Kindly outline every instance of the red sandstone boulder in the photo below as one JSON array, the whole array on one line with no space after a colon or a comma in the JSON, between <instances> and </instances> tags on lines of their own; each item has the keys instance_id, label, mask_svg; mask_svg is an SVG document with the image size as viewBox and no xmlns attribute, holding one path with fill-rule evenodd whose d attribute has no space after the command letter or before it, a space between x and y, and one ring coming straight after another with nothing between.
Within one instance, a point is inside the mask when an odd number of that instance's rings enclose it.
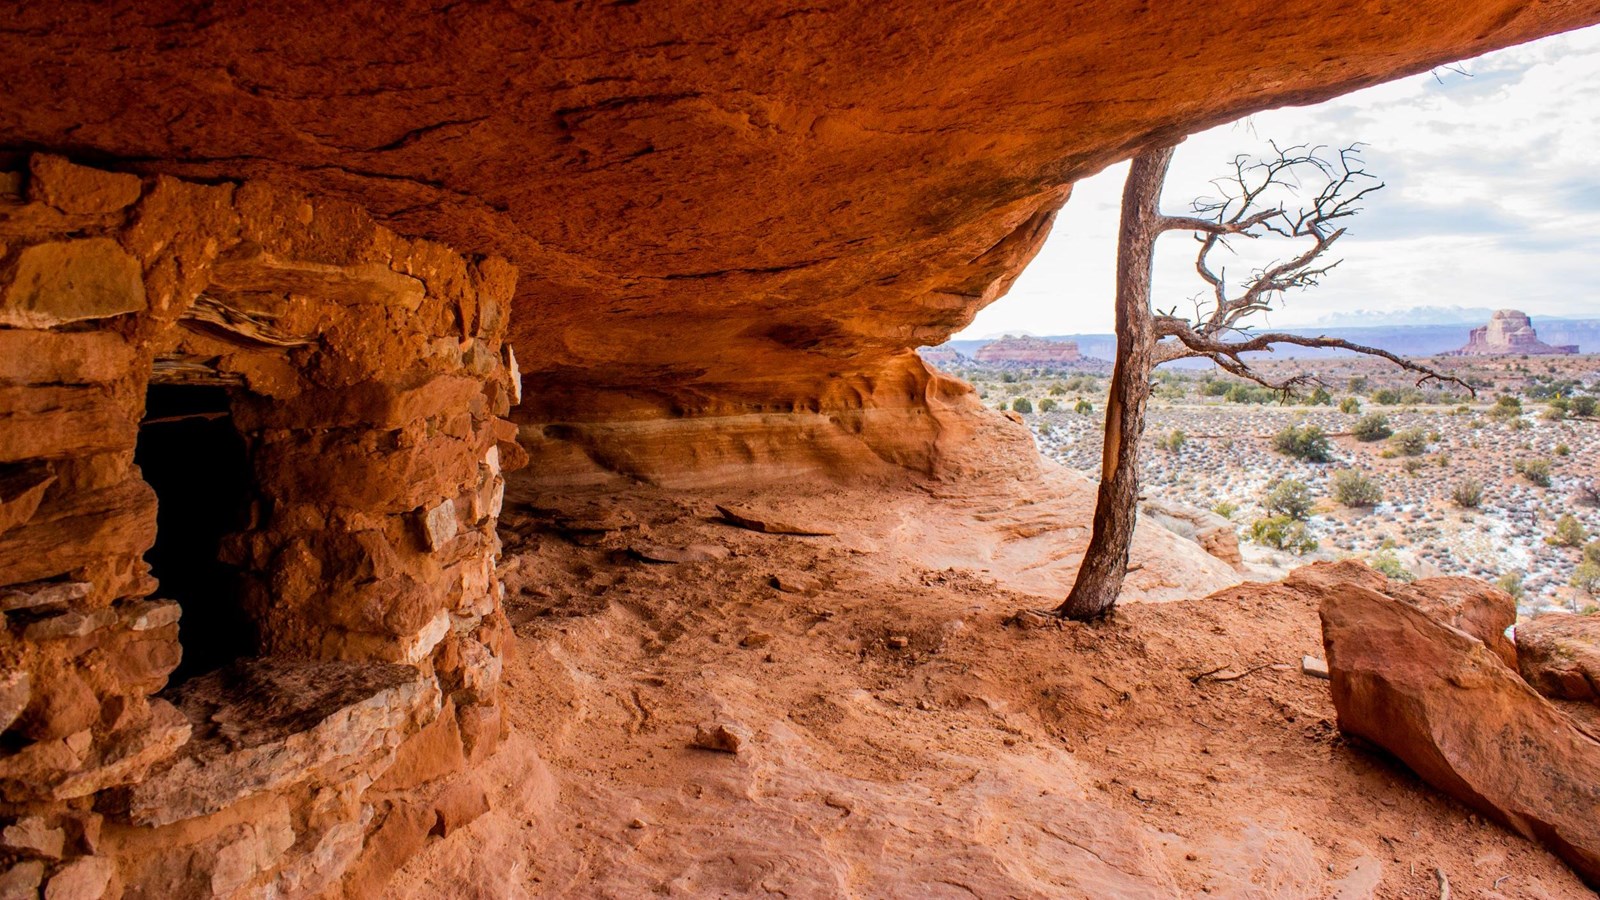
<instances>
[{"instance_id":1,"label":"red sandstone boulder","mask_svg":"<svg viewBox=\"0 0 1600 900\"><path fill-rule=\"evenodd\" d=\"M1392 580L1361 562L1346 560L1338 562L1321 562L1295 569L1285 580L1285 585L1325 598L1357 586L1375 591L1414 606L1436 621L1461 630L1482 642L1513 670L1517 669L1517 649L1505 632L1516 622L1516 601L1503 591L1477 579L1455 576L1424 579L1410 583Z\"/></svg>"},{"instance_id":2,"label":"red sandstone boulder","mask_svg":"<svg viewBox=\"0 0 1600 900\"><path fill-rule=\"evenodd\" d=\"M1569 863L1591 886L1600 886L1600 745L1575 728L1569 719L1542 698L1481 641L1456 628L1439 623L1421 608L1352 584L1328 594L1320 610L1339 728L1388 750L1435 787L1471 805L1528 838L1539 840Z\"/></svg>"},{"instance_id":3,"label":"red sandstone boulder","mask_svg":"<svg viewBox=\"0 0 1600 900\"><path fill-rule=\"evenodd\" d=\"M1521 674L1527 682L1544 695L1565 700L1583 700L1600 703L1600 617L1549 612L1516 626L1516 644Z\"/></svg>"}]
</instances>

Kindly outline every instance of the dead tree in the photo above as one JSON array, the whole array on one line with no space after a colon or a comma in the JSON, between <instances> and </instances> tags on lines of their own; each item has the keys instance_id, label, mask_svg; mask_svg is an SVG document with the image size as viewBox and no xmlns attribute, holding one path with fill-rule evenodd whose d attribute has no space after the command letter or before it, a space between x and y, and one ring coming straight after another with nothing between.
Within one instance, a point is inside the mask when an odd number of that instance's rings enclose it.
<instances>
[{"instance_id":1,"label":"dead tree","mask_svg":"<svg viewBox=\"0 0 1600 900\"><path fill-rule=\"evenodd\" d=\"M1233 175L1219 183L1223 199L1195 201L1192 216L1168 216L1159 211L1160 196L1175 145L1145 151L1133 160L1122 198L1115 305L1117 349L1106 414L1101 476L1091 539L1068 597L1053 613L1064 618L1090 620L1111 611L1123 587L1136 519L1139 488L1139 450L1154 367L1181 358L1208 357L1222 370L1285 393L1320 383L1313 374L1299 374L1273 381L1252 369L1243 354L1271 350L1275 344L1336 348L1379 357L1420 375L1418 385L1432 380L1452 382L1472 391L1466 383L1383 350L1340 339L1251 330L1249 319L1272 308L1287 292L1316 285L1339 261L1324 262L1327 252L1346 231L1341 221L1359 212L1361 200L1384 185L1362 168L1357 146L1346 148L1330 159L1317 148L1272 146L1277 157L1256 161L1236 157ZM1180 316L1175 308L1157 313L1151 306L1152 267L1157 239L1168 231L1191 231L1199 243L1195 270L1211 290L1195 300L1193 316ZM1229 285L1225 270L1213 262L1213 254L1231 238L1279 238L1296 247L1293 256L1254 271L1239 285ZM1281 195L1305 192L1310 186L1309 200L1295 211L1271 202Z\"/></svg>"}]
</instances>

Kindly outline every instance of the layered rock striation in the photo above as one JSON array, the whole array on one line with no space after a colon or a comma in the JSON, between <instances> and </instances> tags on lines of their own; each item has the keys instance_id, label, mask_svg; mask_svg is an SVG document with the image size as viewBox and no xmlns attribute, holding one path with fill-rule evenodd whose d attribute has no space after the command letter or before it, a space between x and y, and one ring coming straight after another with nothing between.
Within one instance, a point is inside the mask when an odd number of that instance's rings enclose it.
<instances>
[{"instance_id":1,"label":"layered rock striation","mask_svg":"<svg viewBox=\"0 0 1600 900\"><path fill-rule=\"evenodd\" d=\"M1029 336L1013 336L1009 335L988 343L975 352L974 358L978 363L995 366L1040 367L1058 367L1072 364L1083 359L1076 342L1052 340Z\"/></svg>"},{"instance_id":2,"label":"layered rock striation","mask_svg":"<svg viewBox=\"0 0 1600 900\"><path fill-rule=\"evenodd\" d=\"M1038 248L1073 181L1128 156L1137 148L1283 103L1304 103L1600 19L1600 2L1422 0L1376 13L1362 5L1238 0L1196 8L1121 0L1065 10L1051 2L818 6L766 0L734 7L696 2L518 9L415 0L377 12L365 3L317 6L318 28L285 28L282 4L223 3L201 18L176 0L91 4L20 4L0 39L0 142L13 149L56 148L133 170L225 179L256 178L356 201L396 232L438 240L463 253L502 255L520 268L512 330L530 392L518 420L540 424L863 408L923 409L931 377L912 349L942 341L1003 292ZM902 415L892 427L935 429Z\"/></svg>"}]
</instances>

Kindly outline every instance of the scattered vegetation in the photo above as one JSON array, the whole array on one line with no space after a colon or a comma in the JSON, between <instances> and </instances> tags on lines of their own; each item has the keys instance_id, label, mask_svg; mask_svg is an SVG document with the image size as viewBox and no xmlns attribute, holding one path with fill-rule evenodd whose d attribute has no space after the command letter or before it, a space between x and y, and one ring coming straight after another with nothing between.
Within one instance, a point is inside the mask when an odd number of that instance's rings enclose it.
<instances>
[{"instance_id":1,"label":"scattered vegetation","mask_svg":"<svg viewBox=\"0 0 1600 900\"><path fill-rule=\"evenodd\" d=\"M1390 444L1395 453L1400 456L1411 457L1421 456L1426 451L1428 444L1428 438L1422 429L1413 427L1395 432L1390 438Z\"/></svg>"},{"instance_id":2,"label":"scattered vegetation","mask_svg":"<svg viewBox=\"0 0 1600 900\"><path fill-rule=\"evenodd\" d=\"M1187 442L1187 436L1182 429L1174 429L1156 441L1157 448L1170 452L1179 452Z\"/></svg>"},{"instance_id":3,"label":"scattered vegetation","mask_svg":"<svg viewBox=\"0 0 1600 900\"><path fill-rule=\"evenodd\" d=\"M1523 412L1521 401L1518 397L1507 395L1501 395L1487 413L1491 418L1502 421L1519 418Z\"/></svg>"},{"instance_id":4,"label":"scattered vegetation","mask_svg":"<svg viewBox=\"0 0 1600 900\"><path fill-rule=\"evenodd\" d=\"M1391 549L1384 549L1372 555L1367 561L1373 569L1392 579L1407 582L1416 581L1416 575L1405 568Z\"/></svg>"},{"instance_id":5,"label":"scattered vegetation","mask_svg":"<svg viewBox=\"0 0 1600 900\"><path fill-rule=\"evenodd\" d=\"M1354 508L1373 507L1382 501L1382 490L1375 480L1353 469L1336 471L1330 478L1331 495L1334 500L1344 506Z\"/></svg>"},{"instance_id":6,"label":"scattered vegetation","mask_svg":"<svg viewBox=\"0 0 1600 900\"><path fill-rule=\"evenodd\" d=\"M1226 519L1231 520L1237 512L1239 508L1239 504L1225 500L1217 503L1212 507L1212 511Z\"/></svg>"},{"instance_id":7,"label":"scattered vegetation","mask_svg":"<svg viewBox=\"0 0 1600 900\"><path fill-rule=\"evenodd\" d=\"M1521 600L1525 593L1522 574L1518 572L1509 572L1504 574L1495 582L1496 586L1514 599Z\"/></svg>"},{"instance_id":8,"label":"scattered vegetation","mask_svg":"<svg viewBox=\"0 0 1600 900\"><path fill-rule=\"evenodd\" d=\"M1583 545L1588 538L1588 534L1582 523L1571 513L1561 515L1557 520L1553 533L1547 538L1547 542L1555 546L1570 547L1578 547Z\"/></svg>"},{"instance_id":9,"label":"scattered vegetation","mask_svg":"<svg viewBox=\"0 0 1600 900\"><path fill-rule=\"evenodd\" d=\"M1352 428L1352 434L1358 441L1370 443L1388 438L1394 433L1386 416L1380 413L1371 413L1361 417Z\"/></svg>"},{"instance_id":10,"label":"scattered vegetation","mask_svg":"<svg viewBox=\"0 0 1600 900\"><path fill-rule=\"evenodd\" d=\"M1292 478L1285 478L1270 486L1262 501L1263 508L1270 516L1283 516L1299 521L1309 518L1315 503L1310 487L1303 482Z\"/></svg>"},{"instance_id":11,"label":"scattered vegetation","mask_svg":"<svg viewBox=\"0 0 1600 900\"><path fill-rule=\"evenodd\" d=\"M1274 437L1273 446L1276 451L1290 457L1310 462L1323 463L1332 461L1332 445L1325 432L1316 425L1306 424L1304 425L1292 425L1282 430Z\"/></svg>"},{"instance_id":12,"label":"scattered vegetation","mask_svg":"<svg viewBox=\"0 0 1600 900\"><path fill-rule=\"evenodd\" d=\"M1033 406L1030 400L1024 397L1020 397L1012 402L1012 410L1020 414L1030 414L1034 412Z\"/></svg>"},{"instance_id":13,"label":"scattered vegetation","mask_svg":"<svg viewBox=\"0 0 1600 900\"><path fill-rule=\"evenodd\" d=\"M1287 516L1273 516L1253 521L1250 530L1250 539L1255 543L1300 555L1312 552L1318 549L1319 543L1308 531L1304 522Z\"/></svg>"},{"instance_id":14,"label":"scattered vegetation","mask_svg":"<svg viewBox=\"0 0 1600 900\"><path fill-rule=\"evenodd\" d=\"M1514 471L1522 476L1531 483L1541 487L1550 487L1552 482L1550 460L1542 458L1521 459L1514 463Z\"/></svg>"},{"instance_id":15,"label":"scattered vegetation","mask_svg":"<svg viewBox=\"0 0 1600 900\"><path fill-rule=\"evenodd\" d=\"M1468 477L1457 482L1451 489L1451 499L1459 508L1477 510L1481 505L1484 493L1484 485L1479 479Z\"/></svg>"}]
</instances>

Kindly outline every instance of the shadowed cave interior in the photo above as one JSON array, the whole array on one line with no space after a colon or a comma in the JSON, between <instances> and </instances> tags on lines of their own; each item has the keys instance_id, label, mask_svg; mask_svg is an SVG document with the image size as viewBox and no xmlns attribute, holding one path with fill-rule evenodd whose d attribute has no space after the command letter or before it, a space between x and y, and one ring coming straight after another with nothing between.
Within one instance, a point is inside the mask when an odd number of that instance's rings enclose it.
<instances>
[{"instance_id":1,"label":"shadowed cave interior","mask_svg":"<svg viewBox=\"0 0 1600 900\"><path fill-rule=\"evenodd\" d=\"M179 637L184 658L171 677L168 689L257 652L255 628L242 608L238 570L219 559L223 537L246 527L251 497L251 472L246 445L234 426L227 388L211 386L150 385L134 459L158 497L156 542L145 557L160 585L158 596L177 601L183 609Z\"/></svg>"}]
</instances>

